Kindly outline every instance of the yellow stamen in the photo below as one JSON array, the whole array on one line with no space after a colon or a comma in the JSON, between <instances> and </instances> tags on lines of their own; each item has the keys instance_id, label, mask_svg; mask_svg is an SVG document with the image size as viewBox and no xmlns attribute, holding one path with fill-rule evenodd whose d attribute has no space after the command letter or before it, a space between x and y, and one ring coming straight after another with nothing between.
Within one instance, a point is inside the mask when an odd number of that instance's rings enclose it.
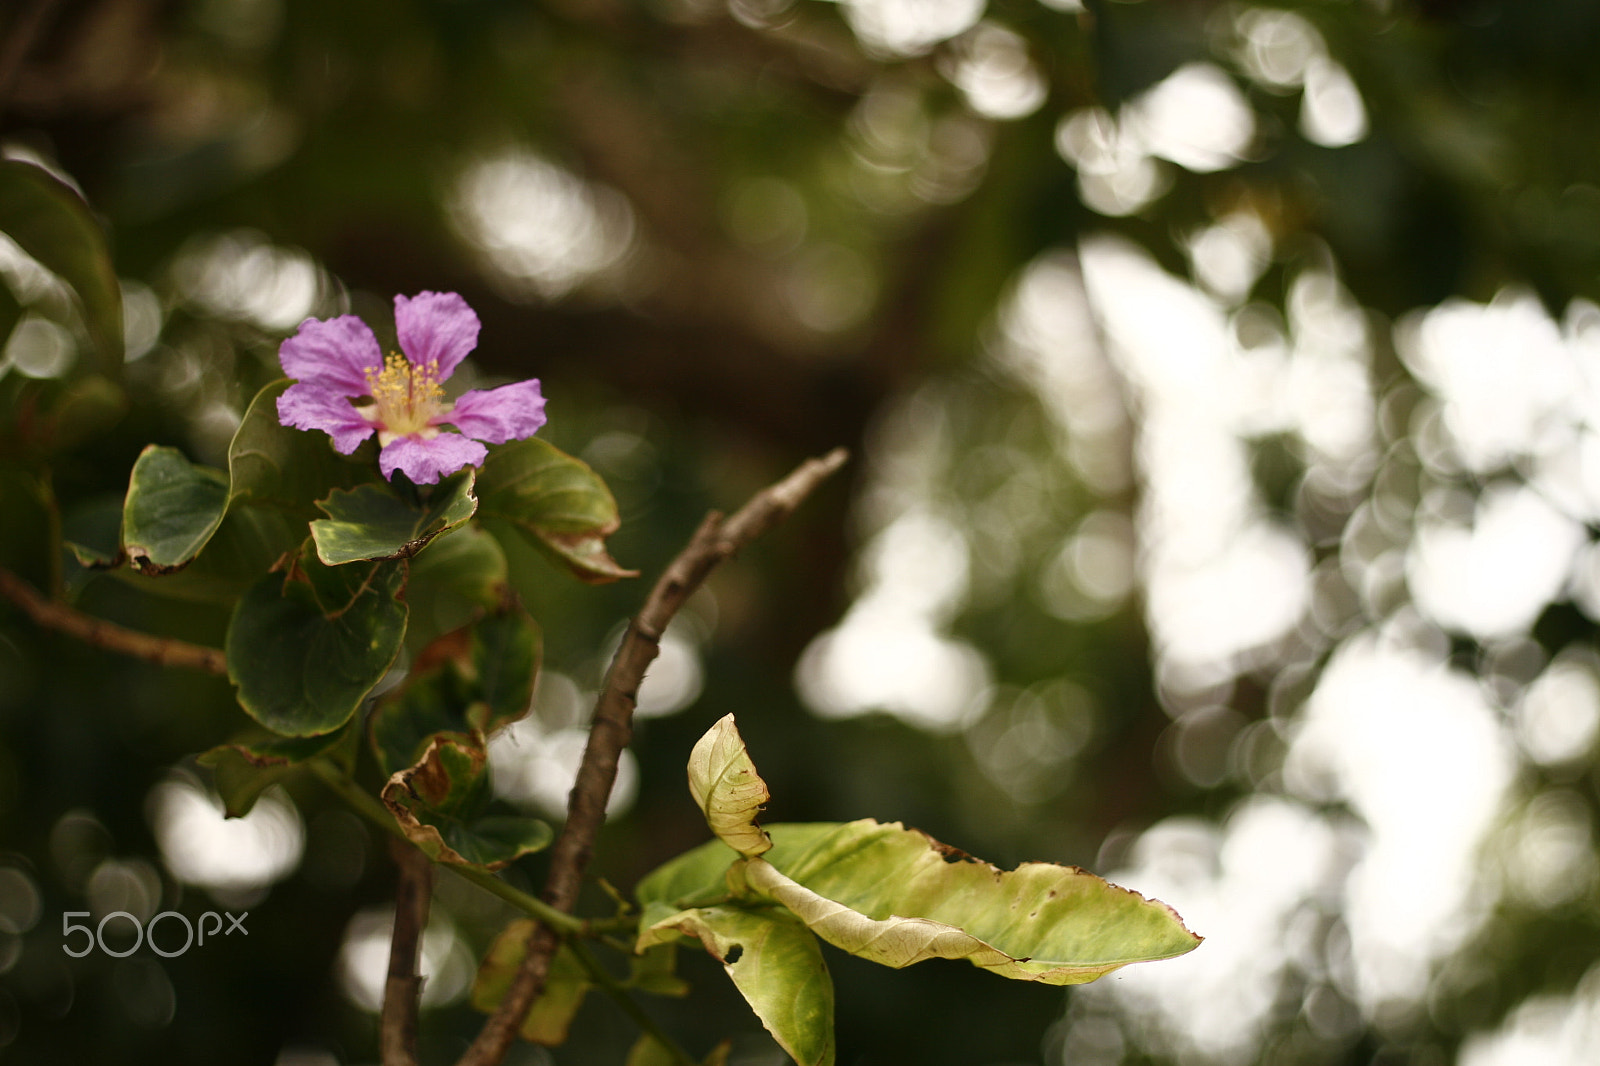
<instances>
[{"instance_id":1,"label":"yellow stamen","mask_svg":"<svg viewBox=\"0 0 1600 1066\"><path fill-rule=\"evenodd\" d=\"M439 381L437 360L419 366L413 364L401 354L391 353L386 358L382 369L367 368L365 375L373 402L373 414L368 416L382 432L380 436L396 437L416 435L428 437L438 434L432 423L451 407L444 402L444 391Z\"/></svg>"}]
</instances>

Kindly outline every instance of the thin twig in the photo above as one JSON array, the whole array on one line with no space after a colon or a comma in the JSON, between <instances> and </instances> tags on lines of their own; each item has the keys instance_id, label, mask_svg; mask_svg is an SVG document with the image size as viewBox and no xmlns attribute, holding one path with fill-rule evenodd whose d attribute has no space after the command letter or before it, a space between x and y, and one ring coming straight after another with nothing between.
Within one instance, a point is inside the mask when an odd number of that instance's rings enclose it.
<instances>
[{"instance_id":1,"label":"thin twig","mask_svg":"<svg viewBox=\"0 0 1600 1066\"><path fill-rule=\"evenodd\" d=\"M624 986L613 977L583 946L580 937L599 936L626 955L632 947L605 935L608 931L636 927L636 918L622 916L612 919L584 920L554 909L539 899L522 892L489 871L446 864L443 868L499 897L526 913L560 931L589 975L593 983L609 996L641 1029L656 1038L678 1062L693 1065L694 1060L657 1026ZM380 802L353 782L327 759L311 759L305 764L353 809L390 834L398 855L402 849L419 858L425 857L405 835L392 816ZM394 964L394 952L391 946L391 972Z\"/></svg>"},{"instance_id":2,"label":"thin twig","mask_svg":"<svg viewBox=\"0 0 1600 1066\"><path fill-rule=\"evenodd\" d=\"M415 1048L418 1005L423 982L418 963L419 949L428 918L432 886L432 864L427 857L413 847L394 841L390 847L399 871L396 893L395 915L380 1023L380 1054L382 1066L416 1066Z\"/></svg>"},{"instance_id":3,"label":"thin twig","mask_svg":"<svg viewBox=\"0 0 1600 1066\"><path fill-rule=\"evenodd\" d=\"M64 633L88 644L166 666L181 666L223 676L227 675L226 657L222 650L140 632L88 615L64 603L48 599L10 571L0 567L0 594L20 607L37 625Z\"/></svg>"},{"instance_id":4,"label":"thin twig","mask_svg":"<svg viewBox=\"0 0 1600 1066\"><path fill-rule=\"evenodd\" d=\"M838 448L825 457L806 461L785 479L761 491L729 519L715 512L706 517L686 548L669 565L630 624L611 663L597 701L586 749L569 799L568 818L554 846L544 896L545 902L566 913L573 909L615 779L620 754L631 739L631 722L639 686L649 665L659 653L659 643L667 625L717 565L793 512L802 500L845 462L848 453ZM525 956L508 991L457 1066L499 1066L526 1013L542 991L559 935L543 922L529 934Z\"/></svg>"}]
</instances>

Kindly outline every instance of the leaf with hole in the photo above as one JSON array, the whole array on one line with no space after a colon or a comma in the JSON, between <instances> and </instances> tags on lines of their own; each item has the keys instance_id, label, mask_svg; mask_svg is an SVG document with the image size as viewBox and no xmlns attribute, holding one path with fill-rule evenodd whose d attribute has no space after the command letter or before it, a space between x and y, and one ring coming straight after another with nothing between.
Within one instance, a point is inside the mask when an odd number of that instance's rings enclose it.
<instances>
[{"instance_id":1,"label":"leaf with hole","mask_svg":"<svg viewBox=\"0 0 1600 1066\"><path fill-rule=\"evenodd\" d=\"M796 916L781 907L747 907L731 904L683 911L642 930L635 950L644 950L677 934L695 937L717 959L769 1032L800 1066L831 1066L835 1058L833 1027L834 991L817 939Z\"/></svg>"}]
</instances>

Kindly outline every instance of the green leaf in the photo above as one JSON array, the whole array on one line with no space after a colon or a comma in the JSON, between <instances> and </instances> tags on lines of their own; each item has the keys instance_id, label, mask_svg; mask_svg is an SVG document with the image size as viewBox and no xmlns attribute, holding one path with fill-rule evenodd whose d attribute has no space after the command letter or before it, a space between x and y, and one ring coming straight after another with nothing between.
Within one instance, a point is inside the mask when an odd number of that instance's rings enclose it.
<instances>
[{"instance_id":1,"label":"green leaf","mask_svg":"<svg viewBox=\"0 0 1600 1066\"><path fill-rule=\"evenodd\" d=\"M685 997L690 990L689 983L676 973L677 957L677 944L672 941L656 945L639 954L630 956L630 971L626 986L648 994L672 997Z\"/></svg>"},{"instance_id":2,"label":"green leaf","mask_svg":"<svg viewBox=\"0 0 1600 1066\"><path fill-rule=\"evenodd\" d=\"M592 985L588 973L571 949L563 943L553 955L542 995L533 1003L519 1028L520 1035L530 1042L546 1046L558 1046L566 1041L572 1020ZM526 941L536 925L530 918L512 921L497 937L480 967L471 990L471 1002L475 1008L485 1013L494 1011L506 994L526 953Z\"/></svg>"},{"instance_id":3,"label":"green leaf","mask_svg":"<svg viewBox=\"0 0 1600 1066\"><path fill-rule=\"evenodd\" d=\"M507 597L508 563L497 539L471 523L434 539L427 550L411 560L406 594L411 612L407 638L408 648L416 655L438 637L467 625L487 610L495 610Z\"/></svg>"},{"instance_id":4,"label":"green leaf","mask_svg":"<svg viewBox=\"0 0 1600 1066\"><path fill-rule=\"evenodd\" d=\"M265 736L245 738L212 748L197 757L198 763L213 768L214 782L224 804L226 817L240 817L248 813L263 790L298 768L299 764L311 758L327 754L342 746L347 748L352 731L347 728L329 734L302 738Z\"/></svg>"},{"instance_id":5,"label":"green leaf","mask_svg":"<svg viewBox=\"0 0 1600 1066\"><path fill-rule=\"evenodd\" d=\"M637 947L640 951L677 933L697 937L709 953L721 961L732 981L781 1047L802 1066L831 1066L835 1058L833 1027L834 993L832 983L816 937L792 914L783 908L724 905L683 911L642 930Z\"/></svg>"},{"instance_id":6,"label":"green leaf","mask_svg":"<svg viewBox=\"0 0 1600 1066\"><path fill-rule=\"evenodd\" d=\"M681 1060L665 1045L649 1032L642 1032L630 1050L624 1066L679 1066ZM725 1040L719 1044L701 1061L701 1066L726 1066L732 1047L731 1040Z\"/></svg>"},{"instance_id":7,"label":"green leaf","mask_svg":"<svg viewBox=\"0 0 1600 1066\"><path fill-rule=\"evenodd\" d=\"M641 928L646 928L680 911L728 901L732 894L727 877L732 865L739 857L738 853L717 838L679 855L658 867L639 882L634 893L642 908Z\"/></svg>"},{"instance_id":8,"label":"green leaf","mask_svg":"<svg viewBox=\"0 0 1600 1066\"><path fill-rule=\"evenodd\" d=\"M198 555L221 525L228 502L228 478L223 472L193 464L174 448L150 445L143 450L132 469L123 515L122 543L130 564L143 574L165 574L184 567Z\"/></svg>"},{"instance_id":9,"label":"green leaf","mask_svg":"<svg viewBox=\"0 0 1600 1066\"><path fill-rule=\"evenodd\" d=\"M479 816L488 792L484 750L469 738L436 737L416 765L393 775L383 789L382 798L407 837L435 861L496 871L520 857L546 847L554 835L546 823L519 816Z\"/></svg>"},{"instance_id":10,"label":"green leaf","mask_svg":"<svg viewBox=\"0 0 1600 1066\"><path fill-rule=\"evenodd\" d=\"M386 775L413 765L436 734L468 735L480 747L489 733L524 716L529 709L540 655L540 632L521 607L509 607L436 641L419 656L405 685L382 700L371 716L370 732L373 750Z\"/></svg>"},{"instance_id":11,"label":"green leaf","mask_svg":"<svg viewBox=\"0 0 1600 1066\"><path fill-rule=\"evenodd\" d=\"M472 665L476 682L477 705L468 714L474 728L485 734L524 717L530 709L542 648L540 629L519 606L485 618L473 627Z\"/></svg>"},{"instance_id":12,"label":"green leaf","mask_svg":"<svg viewBox=\"0 0 1600 1066\"><path fill-rule=\"evenodd\" d=\"M604 542L621 524L616 503L605 483L590 467L540 439L535 438L492 448L478 476L477 487L481 516L509 524L585 582L603 583L638 574L620 567L607 553Z\"/></svg>"},{"instance_id":13,"label":"green leaf","mask_svg":"<svg viewBox=\"0 0 1600 1066\"><path fill-rule=\"evenodd\" d=\"M391 485L365 484L350 490L337 490L316 505L329 517L311 522L310 526L320 559L331 565L376 559L410 558L440 534L459 526L471 518L478 505L473 493L474 471L469 467L436 485L425 504L419 507L403 500Z\"/></svg>"},{"instance_id":14,"label":"green leaf","mask_svg":"<svg viewBox=\"0 0 1600 1066\"><path fill-rule=\"evenodd\" d=\"M725 843L746 857L762 854L772 846L770 838L756 824L757 815L770 796L769 790L757 771L734 724L734 716L730 713L713 725L696 744L690 753L688 773L690 791L714 833Z\"/></svg>"},{"instance_id":15,"label":"green leaf","mask_svg":"<svg viewBox=\"0 0 1600 1066\"><path fill-rule=\"evenodd\" d=\"M472 685L452 663L446 662L433 670L411 677L399 691L386 694L372 713L369 726L370 741L379 766L386 776L415 765L434 738L442 734L463 734L469 731L465 710L472 701Z\"/></svg>"},{"instance_id":16,"label":"green leaf","mask_svg":"<svg viewBox=\"0 0 1600 1066\"><path fill-rule=\"evenodd\" d=\"M102 229L78 193L39 166L16 160L0 160L0 230L40 263L58 275L76 291L84 313L84 321L98 357L99 372L114 379L120 376L124 355L121 291Z\"/></svg>"},{"instance_id":17,"label":"green leaf","mask_svg":"<svg viewBox=\"0 0 1600 1066\"><path fill-rule=\"evenodd\" d=\"M298 540L290 521L279 513L255 507L231 507L199 556L182 569L149 575L125 568L110 571L112 576L145 591L181 600L227 605L233 604L306 535L303 523L299 528Z\"/></svg>"},{"instance_id":18,"label":"green leaf","mask_svg":"<svg viewBox=\"0 0 1600 1066\"><path fill-rule=\"evenodd\" d=\"M374 463L337 454L326 434L283 426L279 421L276 401L292 383L285 378L267 385L253 398L229 447L230 502L251 504L276 510L307 523L322 516L315 504L332 490L379 481ZM300 525L295 544L305 536L305 525Z\"/></svg>"},{"instance_id":19,"label":"green leaf","mask_svg":"<svg viewBox=\"0 0 1600 1066\"><path fill-rule=\"evenodd\" d=\"M395 660L404 637L407 608L399 596L405 582L404 562L382 562L342 568L324 568L313 556L303 557L298 580L271 573L253 585L236 606L225 643L230 678L238 688L239 702L252 717L272 731L287 736L308 736L330 732L348 721ZM339 584L359 578L354 587Z\"/></svg>"}]
</instances>

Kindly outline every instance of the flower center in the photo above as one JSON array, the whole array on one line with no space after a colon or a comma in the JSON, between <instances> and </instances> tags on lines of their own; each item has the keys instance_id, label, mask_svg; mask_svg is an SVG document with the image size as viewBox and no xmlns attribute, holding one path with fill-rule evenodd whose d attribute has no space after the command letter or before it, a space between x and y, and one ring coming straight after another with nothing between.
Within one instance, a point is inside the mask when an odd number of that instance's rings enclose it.
<instances>
[{"instance_id":1,"label":"flower center","mask_svg":"<svg viewBox=\"0 0 1600 1066\"><path fill-rule=\"evenodd\" d=\"M432 437L438 433L432 423L451 407L444 402L444 391L439 381L437 360L417 367L399 353L390 353L381 368L366 368L365 376L374 405L367 417L390 437L418 435Z\"/></svg>"}]
</instances>

